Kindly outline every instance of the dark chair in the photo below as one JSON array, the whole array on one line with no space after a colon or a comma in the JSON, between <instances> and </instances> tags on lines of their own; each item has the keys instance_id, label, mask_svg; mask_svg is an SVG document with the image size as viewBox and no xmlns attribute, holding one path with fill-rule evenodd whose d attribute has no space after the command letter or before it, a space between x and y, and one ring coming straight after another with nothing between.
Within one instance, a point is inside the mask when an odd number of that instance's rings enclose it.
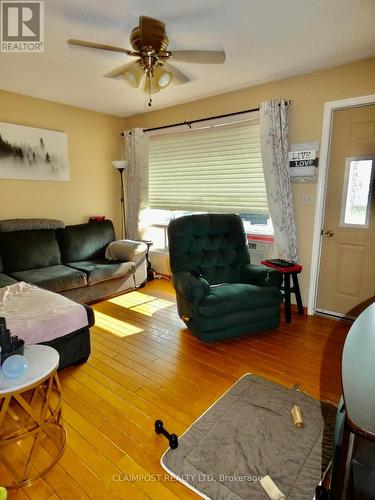
<instances>
[{"instance_id":1,"label":"dark chair","mask_svg":"<svg viewBox=\"0 0 375 500\"><path fill-rule=\"evenodd\" d=\"M205 341L210 341L234 337L263 330L273 329L279 326L281 296L280 289L282 277L281 273L261 265L250 265L250 257L242 221L239 216L232 214L204 214L185 216L172 220L168 228L170 264L173 275L173 284L176 291L178 313L187 326L196 336Z\"/></svg>"}]
</instances>

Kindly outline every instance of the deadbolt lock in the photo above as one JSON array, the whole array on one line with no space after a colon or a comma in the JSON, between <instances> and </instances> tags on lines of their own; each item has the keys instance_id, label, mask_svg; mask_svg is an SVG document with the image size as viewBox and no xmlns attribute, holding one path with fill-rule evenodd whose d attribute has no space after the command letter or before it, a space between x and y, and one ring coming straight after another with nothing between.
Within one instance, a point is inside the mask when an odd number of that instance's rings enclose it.
<instances>
[{"instance_id":1,"label":"deadbolt lock","mask_svg":"<svg viewBox=\"0 0 375 500\"><path fill-rule=\"evenodd\" d=\"M324 233L326 237L330 238L333 237L334 233L334 232L330 230L326 230L328 231L324 231L326 232Z\"/></svg>"}]
</instances>

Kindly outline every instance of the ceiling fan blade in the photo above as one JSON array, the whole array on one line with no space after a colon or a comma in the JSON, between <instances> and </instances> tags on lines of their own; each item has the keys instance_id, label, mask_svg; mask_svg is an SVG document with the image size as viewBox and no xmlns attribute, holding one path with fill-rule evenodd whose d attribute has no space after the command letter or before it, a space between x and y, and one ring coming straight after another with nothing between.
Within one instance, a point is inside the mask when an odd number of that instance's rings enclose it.
<instances>
[{"instance_id":1,"label":"ceiling fan blade","mask_svg":"<svg viewBox=\"0 0 375 500\"><path fill-rule=\"evenodd\" d=\"M120 66L110 71L104 75L103 76L103 77L108 78L115 78L123 74L125 70L129 69L138 64L138 61L132 61L134 62L127 63Z\"/></svg>"},{"instance_id":2,"label":"ceiling fan blade","mask_svg":"<svg viewBox=\"0 0 375 500\"><path fill-rule=\"evenodd\" d=\"M225 62L225 51L217 51L183 50L172 50L171 53L170 59L174 61L191 63L208 64L221 64Z\"/></svg>"},{"instance_id":3,"label":"ceiling fan blade","mask_svg":"<svg viewBox=\"0 0 375 500\"><path fill-rule=\"evenodd\" d=\"M112 51L117 52L124 53L131 56L139 56L138 52L133 51L131 50L113 46L94 42L80 40L74 39L70 39L66 41L70 45L92 48L102 50Z\"/></svg>"},{"instance_id":4,"label":"ceiling fan blade","mask_svg":"<svg viewBox=\"0 0 375 500\"><path fill-rule=\"evenodd\" d=\"M190 78L189 78L182 72L173 65L169 63L165 62L163 62L163 66L165 69L173 74L173 82L178 85L186 83L190 81Z\"/></svg>"}]
</instances>

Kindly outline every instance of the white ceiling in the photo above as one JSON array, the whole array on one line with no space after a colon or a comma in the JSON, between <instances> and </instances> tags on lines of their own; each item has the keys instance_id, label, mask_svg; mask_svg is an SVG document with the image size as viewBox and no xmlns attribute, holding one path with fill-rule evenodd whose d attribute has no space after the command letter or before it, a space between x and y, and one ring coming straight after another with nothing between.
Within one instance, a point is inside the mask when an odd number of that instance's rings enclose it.
<instances>
[{"instance_id":1,"label":"white ceiling","mask_svg":"<svg viewBox=\"0 0 375 500\"><path fill-rule=\"evenodd\" d=\"M129 116L147 111L147 97L141 90L128 87L121 79L106 79L101 75L133 58L125 55L89 49L69 47L65 42L69 37L111 44L129 48L128 40L132 28L137 25L139 15L146 15L160 19L166 23L171 49L224 49L228 58L222 66L174 63L193 80L182 86L172 85L154 96L152 110L264 82L346 63L375 55L375 0L133 0L45 0L45 52L41 54L0 54L0 88L50 100L121 116Z\"/></svg>"}]
</instances>

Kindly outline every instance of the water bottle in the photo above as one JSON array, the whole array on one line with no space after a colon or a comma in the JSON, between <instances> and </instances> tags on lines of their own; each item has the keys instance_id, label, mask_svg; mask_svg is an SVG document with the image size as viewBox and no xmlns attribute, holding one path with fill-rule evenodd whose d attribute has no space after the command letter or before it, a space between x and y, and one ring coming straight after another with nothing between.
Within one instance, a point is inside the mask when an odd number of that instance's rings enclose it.
<instances>
[{"instance_id":1,"label":"water bottle","mask_svg":"<svg viewBox=\"0 0 375 500\"><path fill-rule=\"evenodd\" d=\"M2 354L7 354L12 348L12 344L10 330L6 328L6 322L5 318L1 317L0 318L0 346Z\"/></svg>"}]
</instances>

